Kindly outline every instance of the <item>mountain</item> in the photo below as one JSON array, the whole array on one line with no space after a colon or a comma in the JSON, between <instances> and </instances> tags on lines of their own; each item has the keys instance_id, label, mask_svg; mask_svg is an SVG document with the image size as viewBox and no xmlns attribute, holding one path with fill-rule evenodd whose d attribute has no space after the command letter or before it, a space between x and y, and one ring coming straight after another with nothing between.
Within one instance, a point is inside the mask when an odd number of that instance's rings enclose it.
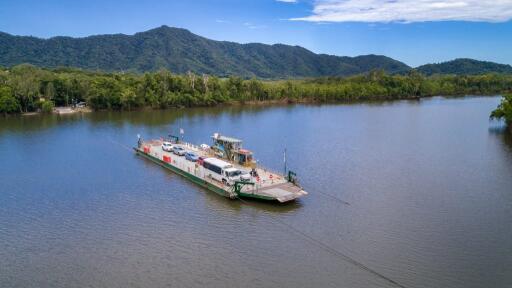
<instances>
[{"instance_id":1,"label":"mountain","mask_svg":"<svg viewBox=\"0 0 512 288\"><path fill-rule=\"evenodd\" d=\"M130 35L119 34L90 36L84 38L56 37L45 39L28 36L16 36L0 32L0 66L10 66L25 63L46 67L68 66L94 70L117 71L129 70L138 72L153 71L164 67L175 73L185 73L189 71L223 76L234 75L245 77L276 78L330 76L345 76L368 72L373 69L382 69L390 73L407 72L411 68L403 63L385 56L369 55L354 57L344 57L322 54L316 54L302 47L279 44L269 45L255 43L245 44L211 40L194 34L187 30L165 26L154 29Z\"/></svg>"},{"instance_id":2,"label":"mountain","mask_svg":"<svg viewBox=\"0 0 512 288\"><path fill-rule=\"evenodd\" d=\"M481 61L470 59L463 58L459 58L451 61L435 64L429 64L420 66L415 69L425 75L442 74L472 75L476 75L488 73L497 73L512 74L512 66L508 65L485 61Z\"/></svg>"}]
</instances>

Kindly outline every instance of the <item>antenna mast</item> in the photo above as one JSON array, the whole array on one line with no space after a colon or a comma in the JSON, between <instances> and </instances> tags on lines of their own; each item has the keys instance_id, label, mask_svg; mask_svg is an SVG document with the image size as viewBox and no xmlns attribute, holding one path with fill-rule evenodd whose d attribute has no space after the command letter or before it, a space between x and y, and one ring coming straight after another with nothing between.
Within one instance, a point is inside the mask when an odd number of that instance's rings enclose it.
<instances>
[{"instance_id":1,"label":"antenna mast","mask_svg":"<svg viewBox=\"0 0 512 288\"><path fill-rule=\"evenodd\" d=\"M285 147L283 156L284 164L284 175L286 175L287 171L287 164L286 153L287 151Z\"/></svg>"}]
</instances>

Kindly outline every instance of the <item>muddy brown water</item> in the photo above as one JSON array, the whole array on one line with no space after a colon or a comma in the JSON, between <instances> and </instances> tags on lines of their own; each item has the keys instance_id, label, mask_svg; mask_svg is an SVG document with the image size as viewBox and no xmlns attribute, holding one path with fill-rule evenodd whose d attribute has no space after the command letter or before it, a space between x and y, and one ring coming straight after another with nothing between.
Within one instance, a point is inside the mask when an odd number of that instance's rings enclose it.
<instances>
[{"instance_id":1,"label":"muddy brown water","mask_svg":"<svg viewBox=\"0 0 512 288\"><path fill-rule=\"evenodd\" d=\"M313 105L211 108L128 112L103 112L73 115L21 116L0 119L0 287L465 287L512 287L512 137L503 131L502 124L488 121L489 112L499 103L499 97L467 97L451 99L435 97L421 100L341 105ZM197 143L210 143L210 137L215 131L243 139L245 148L253 149L259 162L275 170L283 170L283 149L287 149L288 166L298 174L302 185L310 194L299 201L285 205L251 201L233 201L216 195L136 155L130 150L140 134L148 138L163 136L182 127L185 139Z\"/></svg>"}]
</instances>

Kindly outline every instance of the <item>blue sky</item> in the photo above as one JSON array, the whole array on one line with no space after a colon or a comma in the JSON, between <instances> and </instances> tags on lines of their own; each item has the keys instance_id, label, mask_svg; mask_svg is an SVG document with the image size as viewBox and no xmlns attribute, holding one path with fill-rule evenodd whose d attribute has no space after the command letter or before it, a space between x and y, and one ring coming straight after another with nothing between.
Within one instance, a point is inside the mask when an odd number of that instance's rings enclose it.
<instances>
[{"instance_id":1,"label":"blue sky","mask_svg":"<svg viewBox=\"0 0 512 288\"><path fill-rule=\"evenodd\" d=\"M512 64L512 0L297 0L190 0L156 1L129 0L123 1L59 1L55 0L39 1L31 0L23 1L1 0L0 5L0 31L18 35L30 35L46 38L59 35L81 37L90 35L118 33L131 34L163 25L185 28L195 33L212 39L239 42L283 43L293 45L299 45L318 53L353 56L365 54L382 54L404 62L412 66L464 57Z\"/></svg>"}]
</instances>

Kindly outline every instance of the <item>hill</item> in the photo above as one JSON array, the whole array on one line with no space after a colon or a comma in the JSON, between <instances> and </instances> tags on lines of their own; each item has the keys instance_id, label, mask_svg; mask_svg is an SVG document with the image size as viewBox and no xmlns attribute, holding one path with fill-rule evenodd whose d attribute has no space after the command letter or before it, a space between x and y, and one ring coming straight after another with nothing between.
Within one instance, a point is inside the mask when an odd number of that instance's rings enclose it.
<instances>
[{"instance_id":1,"label":"hill","mask_svg":"<svg viewBox=\"0 0 512 288\"><path fill-rule=\"evenodd\" d=\"M316 54L302 47L279 44L269 45L255 43L245 44L211 40L194 34L187 30L165 26L132 35L116 34L91 36L83 38L59 37L44 39L28 36L16 36L0 32L0 65L8 67L23 63L29 63L37 66L52 68L60 66L75 67L92 70L145 72L165 68L175 73L185 73L190 71L221 76L235 75L245 77L276 78L332 76L346 76L363 73L376 69L382 69L389 73L403 73L411 68L403 63L385 56L369 55L354 57L344 57L322 54Z\"/></svg>"},{"instance_id":2,"label":"hill","mask_svg":"<svg viewBox=\"0 0 512 288\"><path fill-rule=\"evenodd\" d=\"M451 61L440 63L423 65L416 68L419 72L426 75L441 74L471 75L477 75L489 73L495 73L512 74L512 66L508 65L485 61L481 61L470 59L463 58L459 58Z\"/></svg>"}]
</instances>

